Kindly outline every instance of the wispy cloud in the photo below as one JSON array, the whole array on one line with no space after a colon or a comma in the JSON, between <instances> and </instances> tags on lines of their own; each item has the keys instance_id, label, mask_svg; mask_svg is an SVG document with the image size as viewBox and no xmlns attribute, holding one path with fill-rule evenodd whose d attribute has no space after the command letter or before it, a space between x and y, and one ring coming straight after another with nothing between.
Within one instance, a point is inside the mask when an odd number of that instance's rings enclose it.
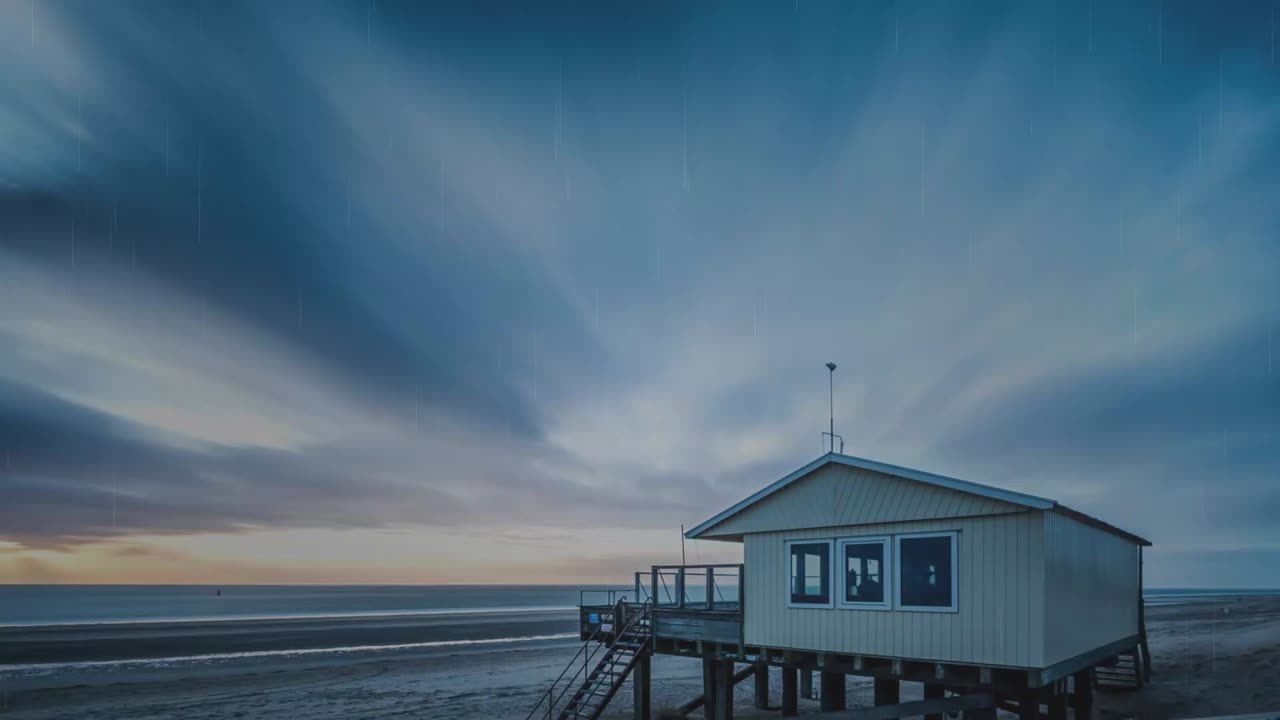
<instances>
[{"instance_id":1,"label":"wispy cloud","mask_svg":"<svg viewBox=\"0 0 1280 720\"><path fill-rule=\"evenodd\" d=\"M489 579L605 576L670 551L675 526L695 522L813 457L826 421L824 361L836 360L836 417L849 452L1054 496L1156 539L1155 584L1273 584L1280 392L1277 214L1278 75L1250 25L1264 9L1170 4L1161 39L1141 6L1096 7L1087 43L1081 8L741 4L479 11L470 5L385 3L374 6L211 3L188 7L46 2L0 6L0 136L0 495L1 578L19 580L86 578L91 563L161 580L200 566L256 579ZM465 536L455 557L433 551L421 576L395 543L444 544ZM384 559L370 567L318 549L341 544ZM248 561L254 540L279 548L269 561Z\"/></svg>"}]
</instances>

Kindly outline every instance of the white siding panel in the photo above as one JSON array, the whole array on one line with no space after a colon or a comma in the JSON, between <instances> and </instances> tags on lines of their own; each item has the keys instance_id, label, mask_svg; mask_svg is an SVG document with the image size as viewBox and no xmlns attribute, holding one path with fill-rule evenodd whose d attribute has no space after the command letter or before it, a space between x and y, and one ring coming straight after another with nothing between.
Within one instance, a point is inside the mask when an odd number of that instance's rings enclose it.
<instances>
[{"instance_id":1,"label":"white siding panel","mask_svg":"<svg viewBox=\"0 0 1280 720\"><path fill-rule=\"evenodd\" d=\"M1045 655L1048 665L1136 634L1138 630L1138 547L1128 540L1055 512L1045 515L1046 606L1047 621Z\"/></svg>"},{"instance_id":2,"label":"white siding panel","mask_svg":"<svg viewBox=\"0 0 1280 720\"><path fill-rule=\"evenodd\" d=\"M759 646L1018 667L1042 667L1043 627L1035 618L1044 618L1044 513L1038 510L994 515L804 529L746 534L744 554L749 574L746 584L745 642ZM785 547L786 540L911 533L930 531L958 531L958 611L951 614L894 610L786 608L788 569ZM948 511L945 504L935 506L935 511Z\"/></svg>"},{"instance_id":3,"label":"white siding panel","mask_svg":"<svg viewBox=\"0 0 1280 720\"><path fill-rule=\"evenodd\" d=\"M829 463L721 523L709 536L719 536L820 527L845 526L937 518L1000 514L1024 510L1021 506L877 472Z\"/></svg>"}]
</instances>

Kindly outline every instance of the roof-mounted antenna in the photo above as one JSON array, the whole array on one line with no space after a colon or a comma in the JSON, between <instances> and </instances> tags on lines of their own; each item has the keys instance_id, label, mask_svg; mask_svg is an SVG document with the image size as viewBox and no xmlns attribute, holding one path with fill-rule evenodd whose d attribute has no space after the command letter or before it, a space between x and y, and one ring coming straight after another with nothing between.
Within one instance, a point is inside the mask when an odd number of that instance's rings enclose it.
<instances>
[{"instance_id":1,"label":"roof-mounted antenna","mask_svg":"<svg viewBox=\"0 0 1280 720\"><path fill-rule=\"evenodd\" d=\"M826 439L830 438L829 452L835 453L835 442L838 438L840 442L840 453L843 454L844 441L842 437L834 433L834 409L833 380L834 372L838 366L835 363L829 362L825 364L829 372L829 394L830 408L829 431L822 434L824 450L827 446Z\"/></svg>"}]
</instances>

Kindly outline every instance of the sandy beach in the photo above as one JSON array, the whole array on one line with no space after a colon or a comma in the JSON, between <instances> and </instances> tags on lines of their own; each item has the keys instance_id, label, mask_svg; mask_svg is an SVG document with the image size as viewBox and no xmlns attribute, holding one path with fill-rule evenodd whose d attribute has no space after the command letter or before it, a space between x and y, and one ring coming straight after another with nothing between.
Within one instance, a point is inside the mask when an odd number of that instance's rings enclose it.
<instances>
[{"instance_id":1,"label":"sandy beach","mask_svg":"<svg viewBox=\"0 0 1280 720\"><path fill-rule=\"evenodd\" d=\"M0 627L0 666L12 664L93 662L124 658L136 659L181 657L217 654L260 654L291 650L306 651L373 646L409 645L535 637L576 633L576 622L571 612L527 610L416 615L410 614L367 617L285 618L253 620L182 622L76 624L32 627Z\"/></svg>"},{"instance_id":2,"label":"sandy beach","mask_svg":"<svg viewBox=\"0 0 1280 720\"><path fill-rule=\"evenodd\" d=\"M572 619L553 613L541 618L498 613L482 618L384 618L343 629L332 621L269 622L227 640L210 626L180 653L172 628L158 628L150 640L133 640L152 658L122 663L91 660L104 637L79 636L81 648L67 635L56 648L29 631L6 630L0 637L5 652L22 655L24 664L1 667L4 718L258 719L289 718L524 718L550 680L578 648L572 639L553 637L572 627ZM1280 710L1280 599L1254 597L1150 607L1148 617L1155 672L1152 685L1137 693L1109 692L1099 695L1097 718L1188 718ZM657 656L654 662L654 708L676 705L700 693L700 666L689 660ZM446 645L478 630L472 624L481 623L491 639L548 634L550 639ZM295 647L348 644L348 651L282 654L277 648L292 638ZM738 717L776 717L776 713L752 710L748 683L738 687ZM850 706L871 704L869 682L849 679ZM176 661L153 659L176 654L189 656L230 646L241 655ZM630 718L629 703L623 697L606 717ZM389 642L410 646L371 651L358 647ZM919 688L904 683L903 697L919 697ZM817 711L816 703L801 701L802 713ZM60 654L59 665L34 664ZM781 691L774 673L774 700Z\"/></svg>"}]
</instances>

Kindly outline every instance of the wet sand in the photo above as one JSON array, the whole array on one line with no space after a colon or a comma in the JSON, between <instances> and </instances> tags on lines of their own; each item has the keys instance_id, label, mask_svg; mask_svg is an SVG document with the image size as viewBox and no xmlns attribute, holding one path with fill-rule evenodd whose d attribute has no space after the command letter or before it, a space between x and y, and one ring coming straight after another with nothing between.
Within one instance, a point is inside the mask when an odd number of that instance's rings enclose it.
<instances>
[{"instance_id":1,"label":"wet sand","mask_svg":"<svg viewBox=\"0 0 1280 720\"><path fill-rule=\"evenodd\" d=\"M1154 673L1151 685L1136 693L1110 693L1102 696L1103 718L1195 718L1267 712L1280 716L1280 597L1230 599L1184 605L1149 607L1147 615Z\"/></svg>"},{"instance_id":2,"label":"wet sand","mask_svg":"<svg viewBox=\"0 0 1280 720\"><path fill-rule=\"evenodd\" d=\"M42 674L30 669L19 673L0 669L1 718L137 718L158 720L236 718L263 720L270 718L524 718L547 685L578 647L570 639L472 645L439 646L287 656L275 655L177 663L159 662L65 668ZM1280 710L1280 598L1250 598L1148 608L1148 617L1155 671L1152 685L1139 692L1099 693L1096 718L1190 718ZM676 705L700 693L700 666L692 660L658 656L654 661L654 709ZM751 708L750 683L742 683L737 696L736 715L741 718L778 717ZM870 684L864 680L849 679L850 707L870 704ZM606 717L618 720L630 717L628 687ZM519 618L495 619L495 631L530 628ZM903 699L919 698L919 686L904 682ZM779 675L772 674L774 701L780 696ZM802 700L802 713L817 712L817 704Z\"/></svg>"},{"instance_id":3,"label":"wet sand","mask_svg":"<svg viewBox=\"0 0 1280 720\"><path fill-rule=\"evenodd\" d=\"M15 664L102 661L120 658L157 658L215 654L420 643L551 635L577 632L575 612L534 610L521 612L501 611L482 613L307 618L136 623L111 623L0 627L0 666Z\"/></svg>"}]
</instances>

